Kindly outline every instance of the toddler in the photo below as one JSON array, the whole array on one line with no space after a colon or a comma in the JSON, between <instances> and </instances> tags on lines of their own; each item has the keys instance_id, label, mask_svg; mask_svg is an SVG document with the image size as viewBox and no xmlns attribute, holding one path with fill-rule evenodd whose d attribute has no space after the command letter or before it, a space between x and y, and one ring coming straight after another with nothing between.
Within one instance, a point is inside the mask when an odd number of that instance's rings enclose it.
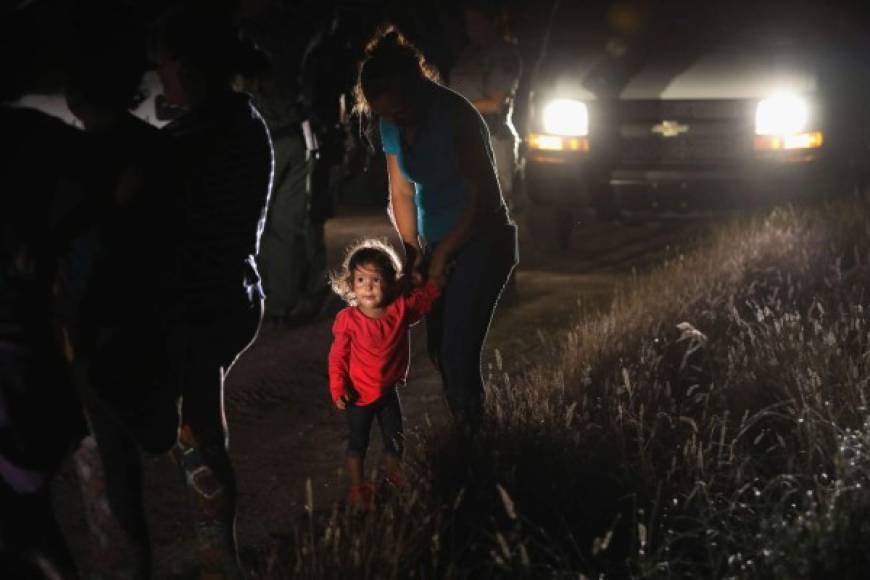
<instances>
[{"instance_id":1,"label":"toddler","mask_svg":"<svg viewBox=\"0 0 870 580\"><path fill-rule=\"evenodd\" d=\"M335 406L346 413L349 432L346 462L350 481L349 504L364 508L372 503L373 487L364 481L364 463L372 422L377 418L385 448L383 463L386 481L399 487L403 482L400 465L403 446L403 433L401 409L397 388L404 384L408 372L410 351L409 328L429 312L440 293L440 288L431 282L414 289L401 274L401 263L394 249L389 244L368 238L351 246L341 269L331 275L332 288L350 305L338 313L333 328L334 340L329 353L329 379L331 395Z\"/></svg>"}]
</instances>

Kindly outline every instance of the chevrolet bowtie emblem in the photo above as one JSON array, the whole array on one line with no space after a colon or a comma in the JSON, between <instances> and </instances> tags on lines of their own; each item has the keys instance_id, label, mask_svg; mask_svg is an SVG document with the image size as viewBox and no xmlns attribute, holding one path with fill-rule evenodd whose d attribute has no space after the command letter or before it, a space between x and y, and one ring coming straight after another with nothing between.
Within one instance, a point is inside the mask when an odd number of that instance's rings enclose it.
<instances>
[{"instance_id":1,"label":"chevrolet bowtie emblem","mask_svg":"<svg viewBox=\"0 0 870 580\"><path fill-rule=\"evenodd\" d=\"M651 132L667 138L670 137L674 137L688 132L690 126L678 123L677 121L665 120L651 128Z\"/></svg>"}]
</instances>

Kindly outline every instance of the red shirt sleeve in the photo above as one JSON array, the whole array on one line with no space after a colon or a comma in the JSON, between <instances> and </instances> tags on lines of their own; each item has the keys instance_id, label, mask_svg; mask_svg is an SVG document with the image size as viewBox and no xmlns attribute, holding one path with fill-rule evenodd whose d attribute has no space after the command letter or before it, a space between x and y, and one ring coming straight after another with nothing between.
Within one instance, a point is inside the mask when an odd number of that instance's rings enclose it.
<instances>
[{"instance_id":1,"label":"red shirt sleeve","mask_svg":"<svg viewBox=\"0 0 870 580\"><path fill-rule=\"evenodd\" d=\"M430 313L436 300L441 296L441 289L430 282L428 282L421 287L413 289L406 299L408 311L409 321L412 324L418 321L425 315Z\"/></svg>"},{"instance_id":2,"label":"red shirt sleeve","mask_svg":"<svg viewBox=\"0 0 870 580\"><path fill-rule=\"evenodd\" d=\"M346 311L341 311L337 316L332 330L334 338L329 352L328 361L329 386L333 401L337 401L342 395L346 394L349 380L349 369L351 338L348 327Z\"/></svg>"}]
</instances>

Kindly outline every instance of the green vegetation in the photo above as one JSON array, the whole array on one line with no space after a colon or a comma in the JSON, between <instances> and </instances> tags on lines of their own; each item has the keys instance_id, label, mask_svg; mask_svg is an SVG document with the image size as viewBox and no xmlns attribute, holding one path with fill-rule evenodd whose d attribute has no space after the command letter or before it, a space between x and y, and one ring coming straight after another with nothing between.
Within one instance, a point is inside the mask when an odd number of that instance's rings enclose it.
<instances>
[{"instance_id":1,"label":"green vegetation","mask_svg":"<svg viewBox=\"0 0 870 580\"><path fill-rule=\"evenodd\" d=\"M845 203L809 209L779 209L758 218L744 219L712 232L691 254L677 257L649 276L637 278L607 313L583 316L551 363L520 376L505 376L496 368L488 387L489 422L471 446L429 428L411 450L412 486L365 515L335 509L330 516L314 517L298 529L289 562L280 562L264 575L360 578L517 577L754 578L870 578L870 414L867 400L870 377L870 208Z\"/></svg>"}]
</instances>

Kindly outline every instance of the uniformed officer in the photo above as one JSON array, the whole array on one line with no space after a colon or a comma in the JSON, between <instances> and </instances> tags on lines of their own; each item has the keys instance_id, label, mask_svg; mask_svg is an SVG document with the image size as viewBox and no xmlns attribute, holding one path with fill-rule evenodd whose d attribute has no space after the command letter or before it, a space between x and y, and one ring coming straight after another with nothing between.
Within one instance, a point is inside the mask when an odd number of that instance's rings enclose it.
<instances>
[{"instance_id":1,"label":"uniformed officer","mask_svg":"<svg viewBox=\"0 0 870 580\"><path fill-rule=\"evenodd\" d=\"M521 61L516 46L500 31L495 12L483 2L472 0L462 7L468 43L460 53L450 75L450 87L466 97L484 117L490 132L495 155L499 180L504 197L510 205L515 205L511 197L513 178L516 167L516 151L518 136L511 119L514 96L518 85L521 69Z\"/></svg>"}]
</instances>

